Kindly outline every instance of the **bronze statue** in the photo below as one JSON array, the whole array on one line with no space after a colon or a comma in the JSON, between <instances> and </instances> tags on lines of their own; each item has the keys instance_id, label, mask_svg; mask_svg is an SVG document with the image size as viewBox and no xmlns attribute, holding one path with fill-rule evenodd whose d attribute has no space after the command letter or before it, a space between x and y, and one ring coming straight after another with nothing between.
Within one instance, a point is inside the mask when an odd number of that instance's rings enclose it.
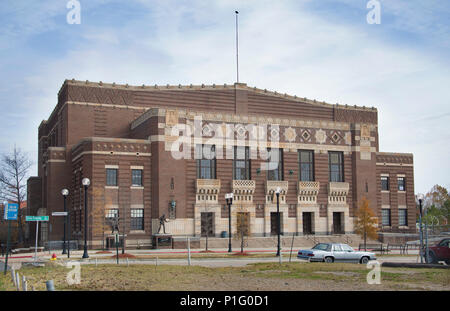
<instances>
[{"instance_id":1,"label":"bronze statue","mask_svg":"<svg viewBox=\"0 0 450 311\"><path fill-rule=\"evenodd\" d=\"M164 234L166 234L165 229L165 222L169 222L166 217L164 213L159 219L160 223L158 231L159 234L162 226Z\"/></svg>"}]
</instances>

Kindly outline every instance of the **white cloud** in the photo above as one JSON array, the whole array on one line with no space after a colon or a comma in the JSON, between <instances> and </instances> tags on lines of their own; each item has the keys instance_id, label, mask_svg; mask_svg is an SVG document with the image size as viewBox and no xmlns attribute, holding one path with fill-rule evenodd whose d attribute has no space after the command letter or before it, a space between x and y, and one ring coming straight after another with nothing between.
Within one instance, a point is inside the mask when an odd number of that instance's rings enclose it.
<instances>
[{"instance_id":1,"label":"white cloud","mask_svg":"<svg viewBox=\"0 0 450 311\"><path fill-rule=\"evenodd\" d=\"M36 146L37 126L41 119L47 118L56 103L56 94L65 78L74 79L135 84L209 84L233 83L235 79L234 9L240 10L240 80L254 86L340 104L375 106L379 112L380 151L399 152L414 152L416 189L424 193L436 183L450 186L448 175L450 165L446 159L449 152L449 107L450 95L447 88L450 83L444 64L449 60L431 57L414 46L408 48L383 41L365 28L346 24L335 25L324 18L301 9L304 2L247 1L244 5L239 1L198 2L140 1L149 10L143 18L108 28L89 25L79 34L83 41L74 46L61 58L36 64L35 74L24 79L31 122L21 134L28 146ZM403 17L400 7L395 7L394 15ZM445 116L439 118L420 120L440 113ZM408 11L407 24L411 22L413 12Z\"/></svg>"}]
</instances>

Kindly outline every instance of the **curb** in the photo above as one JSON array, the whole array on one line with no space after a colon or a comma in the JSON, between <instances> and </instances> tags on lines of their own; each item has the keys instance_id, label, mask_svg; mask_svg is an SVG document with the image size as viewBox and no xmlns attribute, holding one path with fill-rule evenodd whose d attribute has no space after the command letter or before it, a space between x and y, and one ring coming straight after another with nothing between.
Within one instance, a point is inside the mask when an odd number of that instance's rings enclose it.
<instances>
[{"instance_id":1,"label":"curb","mask_svg":"<svg viewBox=\"0 0 450 311\"><path fill-rule=\"evenodd\" d=\"M393 262L384 262L380 265L383 267L388 267L407 268L429 268L446 269L450 269L449 265L434 264L418 263L411 263Z\"/></svg>"}]
</instances>

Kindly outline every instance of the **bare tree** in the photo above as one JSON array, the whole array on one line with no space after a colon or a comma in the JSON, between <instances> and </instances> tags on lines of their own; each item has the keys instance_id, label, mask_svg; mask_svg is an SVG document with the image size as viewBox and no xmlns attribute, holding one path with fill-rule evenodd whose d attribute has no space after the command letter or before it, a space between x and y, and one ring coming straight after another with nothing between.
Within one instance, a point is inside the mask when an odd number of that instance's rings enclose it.
<instances>
[{"instance_id":1,"label":"bare tree","mask_svg":"<svg viewBox=\"0 0 450 311\"><path fill-rule=\"evenodd\" d=\"M23 209L20 208L22 204L26 199L27 186L26 181L30 169L32 165L32 161L29 159L28 155L15 147L14 148L13 152L9 154L3 154L0 158L0 200L13 202L18 204L19 208L18 215L18 242L20 243L24 242L23 217Z\"/></svg>"}]
</instances>

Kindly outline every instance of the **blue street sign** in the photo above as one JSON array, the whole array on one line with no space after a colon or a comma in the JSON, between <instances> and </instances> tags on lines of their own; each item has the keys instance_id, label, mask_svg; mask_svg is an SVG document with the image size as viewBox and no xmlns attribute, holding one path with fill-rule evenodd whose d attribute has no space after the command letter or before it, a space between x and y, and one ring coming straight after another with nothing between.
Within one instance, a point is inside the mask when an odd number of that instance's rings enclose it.
<instances>
[{"instance_id":1,"label":"blue street sign","mask_svg":"<svg viewBox=\"0 0 450 311\"><path fill-rule=\"evenodd\" d=\"M4 219L7 220L17 220L18 216L18 210L19 208L17 203L8 203L4 205L5 210L4 211Z\"/></svg>"}]
</instances>

